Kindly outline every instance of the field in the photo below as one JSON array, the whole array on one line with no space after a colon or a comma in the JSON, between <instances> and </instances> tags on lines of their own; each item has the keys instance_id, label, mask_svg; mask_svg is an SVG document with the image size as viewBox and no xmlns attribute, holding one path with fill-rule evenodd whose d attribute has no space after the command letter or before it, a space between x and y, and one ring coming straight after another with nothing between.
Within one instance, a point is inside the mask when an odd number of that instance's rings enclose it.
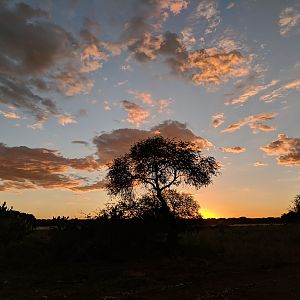
<instances>
[{"instance_id":1,"label":"field","mask_svg":"<svg viewBox=\"0 0 300 300\"><path fill-rule=\"evenodd\" d=\"M73 256L70 249L70 258L63 256L53 256L50 252L54 249L48 246L53 238L48 230L34 231L22 241L16 242L1 248L0 299L128 299L265 299L300 299L300 225L235 226L219 226L202 226L180 233L177 245L172 249L167 248L160 251L147 252L138 254L131 248L132 256L122 244L117 255L89 256L83 253Z\"/></svg>"}]
</instances>

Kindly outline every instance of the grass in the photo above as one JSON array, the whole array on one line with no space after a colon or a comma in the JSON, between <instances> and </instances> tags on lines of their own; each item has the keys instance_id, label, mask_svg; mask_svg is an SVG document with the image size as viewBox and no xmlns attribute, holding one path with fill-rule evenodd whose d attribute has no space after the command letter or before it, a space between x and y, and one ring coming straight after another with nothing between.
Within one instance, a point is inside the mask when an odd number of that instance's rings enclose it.
<instances>
[{"instance_id":1,"label":"grass","mask_svg":"<svg viewBox=\"0 0 300 300\"><path fill-rule=\"evenodd\" d=\"M162 242L150 245L150 250L133 243L135 239L140 239L139 234L129 239L132 245L126 243L126 234L139 233L137 229L128 228L116 235L112 234L118 227L104 233L114 240L111 245L116 249L111 254L108 249L102 253L101 234L80 232L35 231L22 240L13 242L0 249L0 299L121 299L242 299L300 299L300 290L298 283L300 279L300 225L281 225L279 226L253 226L237 227L233 226L199 227L180 233L177 245L172 251L166 251ZM59 252L53 256L53 249ZM99 255L95 256L95 252L99 251ZM80 245L75 247L80 240Z\"/></svg>"}]
</instances>

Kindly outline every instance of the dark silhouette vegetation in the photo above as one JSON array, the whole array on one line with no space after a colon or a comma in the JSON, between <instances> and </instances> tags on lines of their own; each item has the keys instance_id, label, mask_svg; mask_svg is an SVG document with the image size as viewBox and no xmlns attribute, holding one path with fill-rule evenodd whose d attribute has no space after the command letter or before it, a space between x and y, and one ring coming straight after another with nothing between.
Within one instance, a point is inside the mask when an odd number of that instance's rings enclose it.
<instances>
[{"instance_id":1,"label":"dark silhouette vegetation","mask_svg":"<svg viewBox=\"0 0 300 300\"><path fill-rule=\"evenodd\" d=\"M179 201L186 201L192 204L190 196L179 194L171 188L183 184L190 185L198 189L212 183L212 177L219 174L219 166L213 157L204 157L196 144L189 142L177 141L168 139L161 136L155 136L139 142L132 146L128 153L114 160L110 166L107 176L108 183L107 188L110 195L118 197L124 202L135 201L137 190L139 193L146 191L147 195L136 202L140 204L145 204L150 199L152 199L152 208L156 207L161 215L166 219L174 217L180 217L178 213L179 210L185 217L189 215L188 210L186 213L181 209L173 207L175 205L179 206ZM196 210L194 206L187 205L186 209ZM178 199L173 202L174 197Z\"/></svg>"},{"instance_id":2,"label":"dark silhouette vegetation","mask_svg":"<svg viewBox=\"0 0 300 300\"><path fill-rule=\"evenodd\" d=\"M151 220L160 220L162 216L162 204L157 197L152 194L148 193L137 199L129 198L121 199L117 202L111 202L107 203L105 209L101 210L100 214L102 218L125 220L131 219L148 221ZM168 207L169 212L176 220L185 219L195 219L193 220L201 219L199 204L195 201L191 195L184 193L179 193L176 191L171 189L161 193Z\"/></svg>"},{"instance_id":3,"label":"dark silhouette vegetation","mask_svg":"<svg viewBox=\"0 0 300 300\"><path fill-rule=\"evenodd\" d=\"M284 213L281 217L284 221L289 222L300 222L300 194L297 194L292 201L287 213Z\"/></svg>"},{"instance_id":4,"label":"dark silhouette vegetation","mask_svg":"<svg viewBox=\"0 0 300 300\"><path fill-rule=\"evenodd\" d=\"M36 225L36 221L35 217L31 214L24 213L17 211L7 207L6 202L4 202L0 208L0 241L5 244L22 239L31 232L32 232Z\"/></svg>"},{"instance_id":5,"label":"dark silhouette vegetation","mask_svg":"<svg viewBox=\"0 0 300 300\"><path fill-rule=\"evenodd\" d=\"M273 283L278 279L274 274L275 270L281 270L280 285L287 278L286 289L290 290L290 281L298 283L300 255L300 230L298 222L300 211L300 194L294 198L288 212L280 218L237 218L203 219L199 213L199 205L190 194L181 193L174 189L182 184L189 185L199 188L212 184L212 178L218 174L219 167L214 158L203 156L193 144L164 139L158 136L138 143L132 147L128 153L112 162L107 176L109 180L108 187L113 200L94 217L88 216L84 219L72 219L62 216L47 220L37 219L32 215L13 210L4 203L0 208L0 299L61 299L65 298L76 299L150 299L160 299L161 294L165 295L164 299L230 299L231 295L252 286L249 282L258 282L253 272L259 277L265 269L272 282L272 290L279 285ZM235 285L242 277L247 275L247 281L238 289L230 289L226 286L216 295L216 282L233 278ZM281 268L289 269L294 275L289 277ZM204 297L202 287L199 291L199 284L207 284ZM265 282L261 281L262 295L265 295ZM245 299L245 292L232 299ZM287 299L298 299L296 293ZM263 296L258 298L269 299Z\"/></svg>"},{"instance_id":6,"label":"dark silhouette vegetation","mask_svg":"<svg viewBox=\"0 0 300 300\"><path fill-rule=\"evenodd\" d=\"M48 220L36 220L36 228L29 231L19 239L14 239L5 244L0 239L0 299L88 299L195 299L204 293L203 299L232 299L253 299L244 297L254 288L259 299L268 299L267 283L271 282L271 294L275 293L272 299L282 299L282 290L290 292L288 299L298 299L299 294L296 290L298 286L300 253L300 232L298 223L285 223L279 218L250 219L245 217L225 219L176 219L176 223L180 228L177 242L171 252L167 242L166 232L161 218L140 216L141 209L137 210L138 216L125 218L123 212L127 211L122 208L122 217L108 217L100 213L98 217L83 219L70 219L66 217L59 217ZM152 210L152 198L149 210L156 213L157 209Z\"/></svg>"}]
</instances>

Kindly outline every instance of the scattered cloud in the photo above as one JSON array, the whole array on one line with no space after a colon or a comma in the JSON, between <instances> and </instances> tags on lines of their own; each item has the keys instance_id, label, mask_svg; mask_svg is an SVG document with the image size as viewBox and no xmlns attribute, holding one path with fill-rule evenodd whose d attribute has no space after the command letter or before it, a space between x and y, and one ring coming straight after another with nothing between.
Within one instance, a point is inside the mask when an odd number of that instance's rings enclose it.
<instances>
[{"instance_id":1,"label":"scattered cloud","mask_svg":"<svg viewBox=\"0 0 300 300\"><path fill-rule=\"evenodd\" d=\"M234 7L235 5L235 3L234 2L230 2L227 6L226 9L230 9Z\"/></svg>"},{"instance_id":2,"label":"scattered cloud","mask_svg":"<svg viewBox=\"0 0 300 300\"><path fill-rule=\"evenodd\" d=\"M0 174L1 182L0 187L0 191L15 189L35 189L40 188L53 189L53 188L73 190L85 184L87 179L85 178L69 174L68 171L73 169L83 171L92 172L99 169L99 162L90 156L84 158L76 159L71 159L63 157L56 151L43 148L29 148L24 146L16 147L9 147L3 144L0 144L0 159L1 163Z\"/></svg>"},{"instance_id":3,"label":"scattered cloud","mask_svg":"<svg viewBox=\"0 0 300 300\"><path fill-rule=\"evenodd\" d=\"M90 144L88 142L80 140L75 140L71 142L74 144L81 144L85 146L88 146Z\"/></svg>"},{"instance_id":4,"label":"scattered cloud","mask_svg":"<svg viewBox=\"0 0 300 300\"><path fill-rule=\"evenodd\" d=\"M9 112L1 111L0 109L0 115L1 115L6 118L9 119L21 119L21 117L15 113L13 112Z\"/></svg>"},{"instance_id":5,"label":"scattered cloud","mask_svg":"<svg viewBox=\"0 0 300 300\"><path fill-rule=\"evenodd\" d=\"M212 121L211 126L213 126L215 128L219 127L221 125L226 121L222 120L224 119L224 113L220 113L215 115L214 115L211 117Z\"/></svg>"},{"instance_id":6,"label":"scattered cloud","mask_svg":"<svg viewBox=\"0 0 300 300\"><path fill-rule=\"evenodd\" d=\"M153 98L151 93L149 92L143 92L136 90L131 90L133 89L129 90L128 89L128 93L134 95L134 98L137 99L150 106L154 106L156 101Z\"/></svg>"},{"instance_id":7,"label":"scattered cloud","mask_svg":"<svg viewBox=\"0 0 300 300\"><path fill-rule=\"evenodd\" d=\"M243 44L239 41L233 38L234 37L222 36L222 38L216 42L216 46L220 49L226 52L234 51L236 50L240 50L244 48Z\"/></svg>"},{"instance_id":8,"label":"scattered cloud","mask_svg":"<svg viewBox=\"0 0 300 300\"><path fill-rule=\"evenodd\" d=\"M154 99L151 93L149 92L134 90L130 89L132 90L128 90L128 93L134 95L134 98L140 101L144 104L152 108L152 109L156 109L157 113L161 114L165 113L168 114L172 112L169 109L170 105L174 102L173 101L172 99Z\"/></svg>"},{"instance_id":9,"label":"scattered cloud","mask_svg":"<svg viewBox=\"0 0 300 300\"><path fill-rule=\"evenodd\" d=\"M108 56L104 52L100 51L97 45L93 44L86 45L82 52L81 57L82 64L83 64L80 69L80 72L85 73L93 72L101 68L102 68L103 64L102 61L106 61L108 60Z\"/></svg>"},{"instance_id":10,"label":"scattered cloud","mask_svg":"<svg viewBox=\"0 0 300 300\"><path fill-rule=\"evenodd\" d=\"M268 166L268 164L260 161L258 161L254 163L253 166L257 167L261 167Z\"/></svg>"},{"instance_id":11,"label":"scattered cloud","mask_svg":"<svg viewBox=\"0 0 300 300\"><path fill-rule=\"evenodd\" d=\"M170 114L171 112L171 110L169 110L169 106L173 103L173 100L171 99L160 99L156 102L158 102L158 113L163 114L163 113Z\"/></svg>"},{"instance_id":12,"label":"scattered cloud","mask_svg":"<svg viewBox=\"0 0 300 300\"><path fill-rule=\"evenodd\" d=\"M220 13L218 9L218 1L216 0L202 0L198 5L195 12L193 16L193 18L205 18L207 22L207 27L205 30L205 35L209 34L215 31L217 27L220 23L221 22Z\"/></svg>"},{"instance_id":13,"label":"scattered cloud","mask_svg":"<svg viewBox=\"0 0 300 300\"><path fill-rule=\"evenodd\" d=\"M249 126L252 129L253 133L257 133L261 131L266 132L272 131L276 130L276 128L262 123L260 122L252 122L254 123L250 123Z\"/></svg>"},{"instance_id":14,"label":"scattered cloud","mask_svg":"<svg viewBox=\"0 0 300 300\"><path fill-rule=\"evenodd\" d=\"M252 86L249 88L237 98L234 98L224 104L226 105L241 104L247 102L249 98L255 96L265 90L277 84L278 82L278 80L273 80L268 84L264 85Z\"/></svg>"},{"instance_id":15,"label":"scattered cloud","mask_svg":"<svg viewBox=\"0 0 300 300\"><path fill-rule=\"evenodd\" d=\"M119 68L123 71L133 71L133 69L131 65L129 64L125 64L123 65Z\"/></svg>"},{"instance_id":16,"label":"scattered cloud","mask_svg":"<svg viewBox=\"0 0 300 300\"><path fill-rule=\"evenodd\" d=\"M130 123L134 124L138 127L143 123L145 123L147 118L150 116L150 112L137 104L133 102L126 100L124 100L120 102L122 106L127 112L127 121Z\"/></svg>"},{"instance_id":17,"label":"scattered cloud","mask_svg":"<svg viewBox=\"0 0 300 300\"><path fill-rule=\"evenodd\" d=\"M283 134L279 134L277 140L272 141L272 142L265 146L260 147L260 149L267 153L267 155L272 156L277 156L276 160L278 164L288 166L300 166L300 138L291 138Z\"/></svg>"},{"instance_id":18,"label":"scattered cloud","mask_svg":"<svg viewBox=\"0 0 300 300\"><path fill-rule=\"evenodd\" d=\"M114 87L118 87L123 85L129 82L127 81L129 80L125 80L123 81L117 82L114 86Z\"/></svg>"},{"instance_id":19,"label":"scattered cloud","mask_svg":"<svg viewBox=\"0 0 300 300\"><path fill-rule=\"evenodd\" d=\"M187 0L169 0L165 1L160 1L165 3L164 5L169 8L169 9L174 15L178 15L180 12L188 7L189 1Z\"/></svg>"},{"instance_id":20,"label":"scattered cloud","mask_svg":"<svg viewBox=\"0 0 300 300\"><path fill-rule=\"evenodd\" d=\"M271 127L260 122L258 121L267 120L271 120L275 118L278 114L279 113L263 113L256 115L252 115L246 118L242 119L236 123L233 123L221 131L224 132L233 132L237 130L246 125L247 125L252 129L253 129L254 134L260 131L272 131L277 129L273 127Z\"/></svg>"},{"instance_id":21,"label":"scattered cloud","mask_svg":"<svg viewBox=\"0 0 300 300\"><path fill-rule=\"evenodd\" d=\"M233 78L238 78L243 77L249 74L251 69L249 58L243 56L239 51L235 50L227 52L219 48L210 48L192 51L187 50L182 40L176 33L166 32L162 35L154 36L149 33L144 34L141 38L128 47L135 59L141 62L153 61L161 58L165 58L164 62L170 67L172 73L182 77L190 79L195 85L216 86Z\"/></svg>"},{"instance_id":22,"label":"scattered cloud","mask_svg":"<svg viewBox=\"0 0 300 300\"><path fill-rule=\"evenodd\" d=\"M95 41L89 41L76 38L59 25L51 22L47 11L34 8L22 2L15 5L7 5L4 1L0 6L0 103L20 110L34 117L36 121L32 127L41 128L50 115L58 116L64 113L57 108L56 102L43 96L50 92L57 92L67 96L72 96L79 93L88 93L93 86L93 80L87 78L87 73L95 71L102 67L102 62L107 60L107 55L101 51Z\"/></svg>"},{"instance_id":23,"label":"scattered cloud","mask_svg":"<svg viewBox=\"0 0 300 300\"><path fill-rule=\"evenodd\" d=\"M110 162L115 158L120 156L126 153L130 148L133 144L142 139L148 138L157 134L159 134L165 137L173 139L173 138L185 141L195 142L200 149L208 149L213 145L207 140L194 134L187 126L186 124L177 121L173 121L169 120L162 123L153 127L149 130L132 129L126 128L115 130L110 133L104 133L94 138L93 141L97 148L99 157L101 164L105 165Z\"/></svg>"},{"instance_id":24,"label":"scattered cloud","mask_svg":"<svg viewBox=\"0 0 300 300\"><path fill-rule=\"evenodd\" d=\"M57 117L58 121L59 124L63 126L71 124L73 124L77 123L77 122L74 116L71 115L67 113L64 114Z\"/></svg>"},{"instance_id":25,"label":"scattered cloud","mask_svg":"<svg viewBox=\"0 0 300 300\"><path fill-rule=\"evenodd\" d=\"M111 109L111 107L108 101L104 100L106 101L103 101L104 109L106 111L110 111Z\"/></svg>"},{"instance_id":26,"label":"scattered cloud","mask_svg":"<svg viewBox=\"0 0 300 300\"><path fill-rule=\"evenodd\" d=\"M94 85L94 81L90 79L87 79L80 74L78 74L76 70L72 68L71 67L69 71L65 71L61 73L56 76L57 89L63 94L68 97L75 96L73 95L80 94L88 94L93 87Z\"/></svg>"},{"instance_id":27,"label":"scattered cloud","mask_svg":"<svg viewBox=\"0 0 300 300\"><path fill-rule=\"evenodd\" d=\"M299 10L294 7L288 7L284 9L283 9L280 14L279 16L278 25L280 29L279 31L282 36L285 36L300 23L300 10Z\"/></svg>"},{"instance_id":28,"label":"scattered cloud","mask_svg":"<svg viewBox=\"0 0 300 300\"><path fill-rule=\"evenodd\" d=\"M200 85L211 85L209 84L218 85L227 81L231 78L237 78L247 76L250 72L250 67L246 64L247 62L246 58L242 56L240 52L236 51L232 51L227 53L221 52L216 48L212 48L204 50L198 50L193 52L189 54L187 59L182 67L184 71L192 71L191 79L195 85Z\"/></svg>"},{"instance_id":29,"label":"scattered cloud","mask_svg":"<svg viewBox=\"0 0 300 300\"><path fill-rule=\"evenodd\" d=\"M191 50L195 44L196 43L196 39L194 35L193 34L193 29L190 27L185 27L181 32L182 37L182 41L184 45L187 50Z\"/></svg>"},{"instance_id":30,"label":"scattered cloud","mask_svg":"<svg viewBox=\"0 0 300 300\"><path fill-rule=\"evenodd\" d=\"M232 153L242 153L246 151L246 148L245 148L238 146L236 147L222 147L219 149L223 152Z\"/></svg>"},{"instance_id":31,"label":"scattered cloud","mask_svg":"<svg viewBox=\"0 0 300 300\"><path fill-rule=\"evenodd\" d=\"M260 100L262 100L266 102L272 102L274 99L286 96L289 90L300 90L300 79L296 79L292 81L286 83L280 87L274 90L267 94L260 97Z\"/></svg>"}]
</instances>

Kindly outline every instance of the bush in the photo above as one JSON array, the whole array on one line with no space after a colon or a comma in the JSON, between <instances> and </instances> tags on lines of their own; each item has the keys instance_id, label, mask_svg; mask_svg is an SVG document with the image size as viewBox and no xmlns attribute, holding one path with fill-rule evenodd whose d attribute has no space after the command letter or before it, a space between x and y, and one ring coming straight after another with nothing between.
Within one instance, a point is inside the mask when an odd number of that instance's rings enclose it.
<instances>
[{"instance_id":1,"label":"bush","mask_svg":"<svg viewBox=\"0 0 300 300\"><path fill-rule=\"evenodd\" d=\"M36 220L32 214L28 214L13 210L13 208L8 208L5 201L0 208L0 243L5 245L12 241L16 241L23 238L35 228Z\"/></svg>"}]
</instances>

